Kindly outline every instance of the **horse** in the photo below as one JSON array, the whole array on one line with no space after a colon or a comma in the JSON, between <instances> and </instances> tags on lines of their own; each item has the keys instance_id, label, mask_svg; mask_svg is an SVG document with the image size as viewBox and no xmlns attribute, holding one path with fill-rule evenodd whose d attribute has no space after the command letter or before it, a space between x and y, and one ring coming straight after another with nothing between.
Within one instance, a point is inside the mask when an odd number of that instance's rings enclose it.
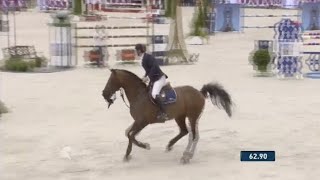
<instances>
[{"instance_id":1,"label":"horse","mask_svg":"<svg viewBox=\"0 0 320 180\"><path fill-rule=\"evenodd\" d=\"M230 94L218 83L207 83L199 90L198 90L191 86L178 86L171 89L176 94L175 101L168 102L165 106L165 110L169 118L167 121L174 119L179 127L180 133L170 140L166 148L168 152L172 150L174 144L189 133L189 141L187 146L180 160L182 164L189 163L193 157L199 139L198 124L205 105L205 99L210 98L213 104L220 108L223 108L229 117L233 116L231 108L233 104ZM131 158L132 144L144 149L150 150L150 145L136 140L135 136L144 128L149 124L158 123L157 116L159 109L153 102L147 84L135 74L129 71L121 69L109 69L111 74L102 92L103 99L108 103L108 110L115 99L113 99L116 92L123 90L129 102L130 113L134 121L127 129L125 133L129 141L123 161L129 161ZM186 118L188 118L191 131L189 132L186 123ZM161 92L163 92L164 87Z\"/></svg>"}]
</instances>

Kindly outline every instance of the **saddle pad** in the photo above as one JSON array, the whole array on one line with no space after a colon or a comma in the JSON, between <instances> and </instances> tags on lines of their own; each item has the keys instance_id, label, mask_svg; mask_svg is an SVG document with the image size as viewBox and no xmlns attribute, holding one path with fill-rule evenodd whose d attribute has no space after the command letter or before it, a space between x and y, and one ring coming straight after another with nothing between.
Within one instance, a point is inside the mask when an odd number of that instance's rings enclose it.
<instances>
[{"instance_id":1,"label":"saddle pad","mask_svg":"<svg viewBox=\"0 0 320 180\"><path fill-rule=\"evenodd\" d=\"M171 89L162 90L161 93L161 100L163 104L170 104L176 102L177 98L177 96L175 90L170 88Z\"/></svg>"}]
</instances>

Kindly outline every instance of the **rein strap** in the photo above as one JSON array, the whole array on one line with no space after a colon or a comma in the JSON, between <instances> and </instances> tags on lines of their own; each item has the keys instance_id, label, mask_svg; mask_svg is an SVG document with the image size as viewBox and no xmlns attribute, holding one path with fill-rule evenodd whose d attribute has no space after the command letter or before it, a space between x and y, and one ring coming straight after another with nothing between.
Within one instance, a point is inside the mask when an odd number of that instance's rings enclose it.
<instances>
[{"instance_id":1,"label":"rein strap","mask_svg":"<svg viewBox=\"0 0 320 180\"><path fill-rule=\"evenodd\" d=\"M128 108L130 108L130 107L126 102L124 98L124 91L122 87L120 90L120 94L122 98L123 101Z\"/></svg>"}]
</instances>

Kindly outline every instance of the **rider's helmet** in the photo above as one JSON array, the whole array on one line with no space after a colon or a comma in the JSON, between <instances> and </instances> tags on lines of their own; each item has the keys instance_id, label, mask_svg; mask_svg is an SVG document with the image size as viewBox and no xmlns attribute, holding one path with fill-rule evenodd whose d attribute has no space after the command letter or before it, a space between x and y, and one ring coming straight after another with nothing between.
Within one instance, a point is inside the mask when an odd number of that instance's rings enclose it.
<instances>
[{"instance_id":1,"label":"rider's helmet","mask_svg":"<svg viewBox=\"0 0 320 180\"><path fill-rule=\"evenodd\" d=\"M145 53L146 51L146 46L142 44L136 44L135 46L135 50L138 51L142 52L140 53Z\"/></svg>"}]
</instances>

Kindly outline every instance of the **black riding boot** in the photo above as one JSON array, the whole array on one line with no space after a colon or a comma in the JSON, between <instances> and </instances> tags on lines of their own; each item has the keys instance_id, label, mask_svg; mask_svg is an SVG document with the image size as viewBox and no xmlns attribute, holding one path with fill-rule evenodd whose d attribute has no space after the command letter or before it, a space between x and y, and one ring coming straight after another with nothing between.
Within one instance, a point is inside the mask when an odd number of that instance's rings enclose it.
<instances>
[{"instance_id":1,"label":"black riding boot","mask_svg":"<svg viewBox=\"0 0 320 180\"><path fill-rule=\"evenodd\" d=\"M160 113L158 114L157 118L160 122L164 122L169 119L166 113L165 114L165 110L163 104L161 102L159 95L157 95L155 99L155 100L157 104L160 109Z\"/></svg>"}]
</instances>

